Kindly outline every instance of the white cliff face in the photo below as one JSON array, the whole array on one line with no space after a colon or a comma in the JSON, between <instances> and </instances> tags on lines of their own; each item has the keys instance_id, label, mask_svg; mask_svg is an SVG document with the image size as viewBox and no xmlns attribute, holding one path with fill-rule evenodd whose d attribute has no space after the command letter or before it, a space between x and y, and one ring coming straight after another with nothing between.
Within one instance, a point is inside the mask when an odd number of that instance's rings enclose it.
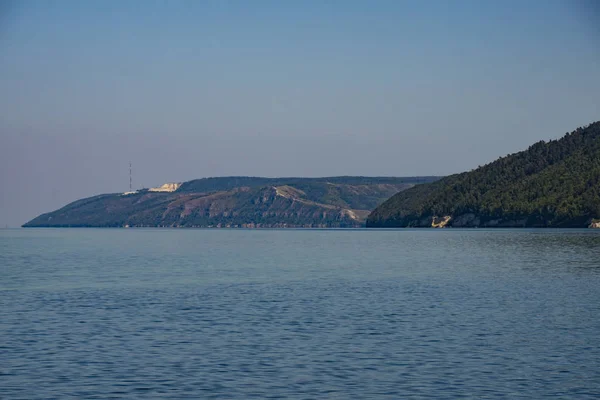
<instances>
[{"instance_id":1,"label":"white cliff face","mask_svg":"<svg viewBox=\"0 0 600 400\"><path fill-rule=\"evenodd\" d=\"M163 186L147 189L151 192L173 192L177 190L181 185L181 183L166 183L162 185Z\"/></svg>"},{"instance_id":2,"label":"white cliff face","mask_svg":"<svg viewBox=\"0 0 600 400\"><path fill-rule=\"evenodd\" d=\"M600 229L600 221L594 221L587 227L595 229Z\"/></svg>"},{"instance_id":3,"label":"white cliff face","mask_svg":"<svg viewBox=\"0 0 600 400\"><path fill-rule=\"evenodd\" d=\"M437 217L437 216L432 218L431 227L436 228L443 228L450 222L451 218L451 216Z\"/></svg>"}]
</instances>

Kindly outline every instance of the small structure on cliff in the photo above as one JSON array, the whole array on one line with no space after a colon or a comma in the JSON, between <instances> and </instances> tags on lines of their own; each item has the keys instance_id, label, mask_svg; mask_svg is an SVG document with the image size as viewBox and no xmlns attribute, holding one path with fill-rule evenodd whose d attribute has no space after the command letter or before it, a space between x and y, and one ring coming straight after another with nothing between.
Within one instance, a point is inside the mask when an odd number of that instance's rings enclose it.
<instances>
[{"instance_id":1,"label":"small structure on cliff","mask_svg":"<svg viewBox=\"0 0 600 400\"><path fill-rule=\"evenodd\" d=\"M148 189L148 191L153 192L173 192L177 190L181 185L181 183L166 183L158 187Z\"/></svg>"}]
</instances>

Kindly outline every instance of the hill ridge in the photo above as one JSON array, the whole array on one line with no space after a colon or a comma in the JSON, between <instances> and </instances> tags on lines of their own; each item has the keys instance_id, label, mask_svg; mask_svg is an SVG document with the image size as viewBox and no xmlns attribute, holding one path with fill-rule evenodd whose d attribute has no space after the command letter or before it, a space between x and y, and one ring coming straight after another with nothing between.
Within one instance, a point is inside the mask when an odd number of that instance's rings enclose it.
<instances>
[{"instance_id":1,"label":"hill ridge","mask_svg":"<svg viewBox=\"0 0 600 400\"><path fill-rule=\"evenodd\" d=\"M438 224L440 218L450 217L444 226L465 227L582 227L587 226L600 217L600 122L595 122L564 135L561 139L536 142L523 151L502 157L474 170L449 176L429 184L417 186L395 195L375 209L367 219L367 227L430 227Z\"/></svg>"},{"instance_id":2,"label":"hill ridge","mask_svg":"<svg viewBox=\"0 0 600 400\"><path fill-rule=\"evenodd\" d=\"M418 183L434 181L437 177L345 177L299 178L227 177L207 178L185 182L173 192L155 192L145 189L130 193L99 195L75 201L55 211L43 214L26 223L24 227L261 227L364 227L365 219L371 210L397 192L413 186Z\"/></svg>"}]
</instances>

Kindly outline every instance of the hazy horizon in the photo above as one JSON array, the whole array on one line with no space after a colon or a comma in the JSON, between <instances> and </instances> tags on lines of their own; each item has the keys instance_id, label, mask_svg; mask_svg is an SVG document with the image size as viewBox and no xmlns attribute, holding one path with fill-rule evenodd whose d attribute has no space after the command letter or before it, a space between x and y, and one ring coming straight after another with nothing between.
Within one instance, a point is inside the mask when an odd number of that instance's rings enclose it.
<instances>
[{"instance_id":1,"label":"hazy horizon","mask_svg":"<svg viewBox=\"0 0 600 400\"><path fill-rule=\"evenodd\" d=\"M542 140L550 140L600 119L600 30L597 26L598 7L591 1L479 2L475 1L443 2L348 1L283 3L273 1L149 2L132 1L83 2L71 1L39 2L27 1L0 1L0 224L15 227L82 197L129 190L129 162L133 163L134 188L215 176L443 176L472 169Z\"/></svg>"}]
</instances>

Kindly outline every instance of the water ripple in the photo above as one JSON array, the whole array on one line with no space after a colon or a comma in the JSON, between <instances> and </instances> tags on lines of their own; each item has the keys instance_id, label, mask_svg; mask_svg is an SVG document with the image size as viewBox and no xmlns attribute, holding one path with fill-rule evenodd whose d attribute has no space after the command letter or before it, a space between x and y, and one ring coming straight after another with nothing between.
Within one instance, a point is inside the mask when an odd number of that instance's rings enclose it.
<instances>
[{"instance_id":1,"label":"water ripple","mask_svg":"<svg viewBox=\"0 0 600 400\"><path fill-rule=\"evenodd\" d=\"M598 398L600 394L600 319L600 282L596 252L599 236L577 231L385 231L381 232L343 231L168 231L164 232L101 230L32 230L0 235L0 340L0 397L10 399L83 398L95 399L118 398L220 399L319 398L346 399L383 398Z\"/></svg>"}]
</instances>

